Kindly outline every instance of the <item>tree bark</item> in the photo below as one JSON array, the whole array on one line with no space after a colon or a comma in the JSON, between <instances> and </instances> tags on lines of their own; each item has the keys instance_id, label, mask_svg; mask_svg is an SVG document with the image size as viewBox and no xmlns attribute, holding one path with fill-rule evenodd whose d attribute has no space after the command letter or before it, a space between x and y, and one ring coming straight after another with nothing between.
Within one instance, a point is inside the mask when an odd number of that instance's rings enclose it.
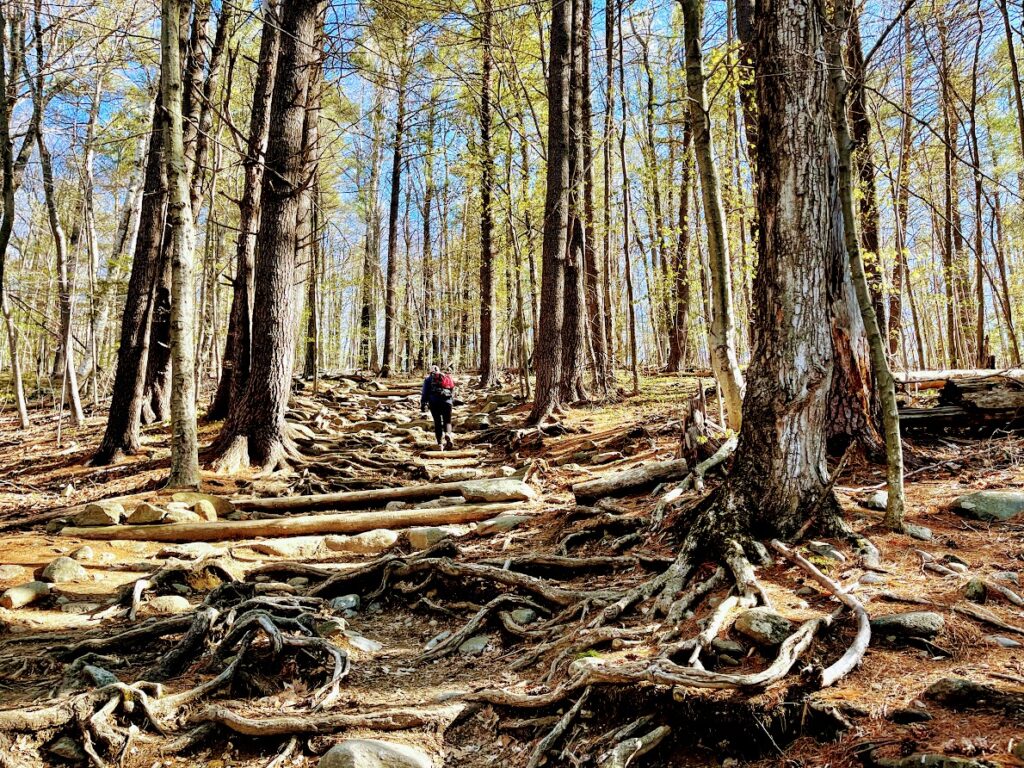
<instances>
[{"instance_id":1,"label":"tree bark","mask_svg":"<svg viewBox=\"0 0 1024 768\"><path fill-rule=\"evenodd\" d=\"M398 63L399 69L397 76L397 109L392 154L392 169L388 229L384 332L381 368L379 374L382 378L387 378L391 373L393 363L396 332L395 324L397 307L398 237L398 226L403 158L406 103L406 64L404 60Z\"/></svg>"},{"instance_id":2,"label":"tree bark","mask_svg":"<svg viewBox=\"0 0 1024 768\"><path fill-rule=\"evenodd\" d=\"M673 313L667 371L676 372L683 370L687 359L689 339L689 307L691 295L689 279L690 221L690 199L692 184L692 130L689 119L685 119L683 128L680 189L679 194L678 225L675 260L673 270L674 287L673 296Z\"/></svg>"},{"instance_id":3,"label":"tree bark","mask_svg":"<svg viewBox=\"0 0 1024 768\"><path fill-rule=\"evenodd\" d=\"M237 409L232 410L217 441L218 465L228 471L252 464L270 469L285 463L288 445L284 418L291 389L295 322L292 285L295 266L298 211L303 185L309 181L304 142L310 85L321 55L316 47L322 8L318 0L282 0L281 41L271 107L259 235L260 250L255 267L255 283L252 337L252 364L248 383Z\"/></svg>"},{"instance_id":4,"label":"tree bark","mask_svg":"<svg viewBox=\"0 0 1024 768\"><path fill-rule=\"evenodd\" d=\"M742 417L743 381L736 354L731 267L724 210L712 147L711 126L706 90L701 42L703 29L703 0L680 0L683 10L686 53L686 76L694 148L701 184L704 215L707 231L713 313L709 325L709 339L712 365L724 399L727 426L735 432L739 432Z\"/></svg>"},{"instance_id":5,"label":"tree bark","mask_svg":"<svg viewBox=\"0 0 1024 768\"><path fill-rule=\"evenodd\" d=\"M495 311L496 307L494 264L492 195L493 191L494 167L493 150L491 144L491 92L493 12L491 0L483 0L482 17L482 59L480 104L481 172L480 203L481 207L480 236L481 249L480 268L480 387L491 387L497 380Z\"/></svg>"}]
</instances>

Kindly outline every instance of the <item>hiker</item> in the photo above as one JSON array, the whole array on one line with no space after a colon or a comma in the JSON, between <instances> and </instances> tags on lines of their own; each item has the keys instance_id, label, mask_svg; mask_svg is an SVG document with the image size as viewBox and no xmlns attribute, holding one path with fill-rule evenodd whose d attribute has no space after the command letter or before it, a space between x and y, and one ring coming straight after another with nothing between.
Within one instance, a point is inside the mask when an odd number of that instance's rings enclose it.
<instances>
[{"instance_id":1,"label":"hiker","mask_svg":"<svg viewBox=\"0 0 1024 768\"><path fill-rule=\"evenodd\" d=\"M433 419L437 449L441 451L454 448L451 431L451 420L455 386L453 378L447 373L443 373L438 365L433 365L422 386L420 406L421 413L426 411L428 405Z\"/></svg>"}]
</instances>

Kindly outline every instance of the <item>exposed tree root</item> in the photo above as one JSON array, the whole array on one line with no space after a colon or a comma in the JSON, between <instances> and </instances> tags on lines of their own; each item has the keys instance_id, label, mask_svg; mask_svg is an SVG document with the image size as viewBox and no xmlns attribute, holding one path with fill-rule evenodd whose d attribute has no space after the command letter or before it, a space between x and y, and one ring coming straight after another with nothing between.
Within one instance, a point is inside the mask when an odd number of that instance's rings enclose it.
<instances>
[{"instance_id":1,"label":"exposed tree root","mask_svg":"<svg viewBox=\"0 0 1024 768\"><path fill-rule=\"evenodd\" d=\"M305 712L289 715L280 715L264 717L249 717L223 706L211 706L192 719L197 723L215 723L243 735L261 737L300 734L318 734L353 728L361 728L383 731L394 731L421 728L445 724L456 718L463 711L464 704L448 704L440 706L406 707L353 714L338 712L322 713L315 716Z\"/></svg>"}]
</instances>

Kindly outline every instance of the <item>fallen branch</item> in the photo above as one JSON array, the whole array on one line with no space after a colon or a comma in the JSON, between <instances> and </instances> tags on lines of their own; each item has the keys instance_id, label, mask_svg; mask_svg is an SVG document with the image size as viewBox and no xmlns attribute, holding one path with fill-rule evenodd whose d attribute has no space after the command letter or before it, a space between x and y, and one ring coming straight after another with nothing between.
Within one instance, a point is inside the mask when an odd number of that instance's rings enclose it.
<instances>
[{"instance_id":1,"label":"fallen branch","mask_svg":"<svg viewBox=\"0 0 1024 768\"><path fill-rule=\"evenodd\" d=\"M303 734L317 734L347 729L362 728L370 730L395 731L427 727L453 721L462 711L465 706L457 703L436 707L404 707L373 712L353 714L338 712L331 712L312 715L307 712L266 717L249 717L224 706L211 706L194 717L194 723L215 723L243 735L257 737Z\"/></svg>"},{"instance_id":2,"label":"fallen branch","mask_svg":"<svg viewBox=\"0 0 1024 768\"><path fill-rule=\"evenodd\" d=\"M660 462L647 462L631 468L611 473L602 477L574 484L572 490L578 502L583 503L610 496L619 496L646 489L661 483L680 479L686 476L688 471L687 461L681 459Z\"/></svg>"}]
</instances>

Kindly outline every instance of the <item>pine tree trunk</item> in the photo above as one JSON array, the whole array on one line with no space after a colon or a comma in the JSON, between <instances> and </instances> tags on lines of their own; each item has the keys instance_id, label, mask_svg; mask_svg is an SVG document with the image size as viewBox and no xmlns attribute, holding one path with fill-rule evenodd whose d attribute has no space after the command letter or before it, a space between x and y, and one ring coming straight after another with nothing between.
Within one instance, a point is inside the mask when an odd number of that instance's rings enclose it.
<instances>
[{"instance_id":1,"label":"pine tree trunk","mask_svg":"<svg viewBox=\"0 0 1024 768\"><path fill-rule=\"evenodd\" d=\"M304 143L310 86L321 55L315 45L322 20L322 5L316 0L282 0L281 41L271 107L259 233L260 251L255 267L252 338L252 364L248 383L237 409L233 408L217 441L218 466L227 472L250 464L270 469L286 463L288 444L284 419L290 393L295 340L295 314L293 310L293 280L297 240L297 218L302 188L309 171Z\"/></svg>"},{"instance_id":2,"label":"pine tree trunk","mask_svg":"<svg viewBox=\"0 0 1024 768\"><path fill-rule=\"evenodd\" d=\"M483 0L482 17L482 56L480 114L481 181L480 192L481 217L480 230L481 253L480 262L480 387L489 387L496 383L497 377L495 312L496 308L496 291L494 270L493 223L492 198L493 194L494 162L491 141L492 124L491 108L492 37L493 15L491 0Z\"/></svg>"},{"instance_id":3,"label":"pine tree trunk","mask_svg":"<svg viewBox=\"0 0 1024 768\"><path fill-rule=\"evenodd\" d=\"M678 226L674 270L673 315L670 336L669 357L666 369L670 372L677 372L683 370L687 356L689 339L689 307L691 295L689 277L690 221L690 199L692 183L692 132L690 120L686 117L683 128L680 189L679 193Z\"/></svg>"},{"instance_id":4,"label":"pine tree trunk","mask_svg":"<svg viewBox=\"0 0 1024 768\"><path fill-rule=\"evenodd\" d=\"M630 243L631 204L630 181L628 170L626 148L626 132L628 120L628 100L625 87L625 67L623 27L622 20L625 0L618 0L617 9L619 91L621 111L618 140L622 182L622 216L623 238L624 273L626 289L627 314L633 394L639 394L639 368L635 297L633 287L633 272Z\"/></svg>"},{"instance_id":5,"label":"pine tree trunk","mask_svg":"<svg viewBox=\"0 0 1024 768\"><path fill-rule=\"evenodd\" d=\"M244 178L242 194L239 204L239 226L236 244L234 287L221 375L216 394L207 414L209 420L220 420L227 416L232 402L240 400L248 381L251 356L251 329L254 263L257 231L259 227L264 163L270 124L270 111L279 47L279 0L268 0L264 9L264 20L253 97L246 154L243 160Z\"/></svg>"},{"instance_id":6,"label":"pine tree trunk","mask_svg":"<svg viewBox=\"0 0 1024 768\"><path fill-rule=\"evenodd\" d=\"M392 152L392 169L388 229L384 333L381 368L379 374L383 379L391 375L395 348L396 328L398 255L397 250L399 210L403 159L406 100L406 72L401 68L406 65L402 61L397 79L397 110Z\"/></svg>"}]
</instances>

